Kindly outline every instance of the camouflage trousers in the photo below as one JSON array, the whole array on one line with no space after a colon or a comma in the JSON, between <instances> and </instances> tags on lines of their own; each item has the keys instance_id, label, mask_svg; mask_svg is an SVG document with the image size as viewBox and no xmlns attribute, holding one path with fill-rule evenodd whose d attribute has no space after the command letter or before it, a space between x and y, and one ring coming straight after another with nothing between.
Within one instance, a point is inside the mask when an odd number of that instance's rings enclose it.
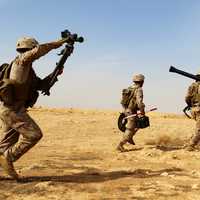
<instances>
[{"instance_id":1,"label":"camouflage trousers","mask_svg":"<svg viewBox=\"0 0 200 200\"><path fill-rule=\"evenodd\" d=\"M1 122L0 143L0 154L4 154L9 160L13 162L17 160L18 159L30 149L41 139L42 135L42 133L39 127L36 123L28 114L24 108L22 111L16 112L2 105L0 105L0 118Z\"/></svg>"},{"instance_id":2,"label":"camouflage trousers","mask_svg":"<svg viewBox=\"0 0 200 200\"><path fill-rule=\"evenodd\" d=\"M196 122L196 125L195 132L190 141L190 145L194 146L198 144L200 141L200 107L193 107L192 110L192 115Z\"/></svg>"},{"instance_id":3,"label":"camouflage trousers","mask_svg":"<svg viewBox=\"0 0 200 200\"><path fill-rule=\"evenodd\" d=\"M123 144L124 144L131 140L134 135L135 135L138 130L138 128L136 128L136 118L134 117L130 118L128 118L127 121L125 133L123 135L122 139L120 143Z\"/></svg>"}]
</instances>

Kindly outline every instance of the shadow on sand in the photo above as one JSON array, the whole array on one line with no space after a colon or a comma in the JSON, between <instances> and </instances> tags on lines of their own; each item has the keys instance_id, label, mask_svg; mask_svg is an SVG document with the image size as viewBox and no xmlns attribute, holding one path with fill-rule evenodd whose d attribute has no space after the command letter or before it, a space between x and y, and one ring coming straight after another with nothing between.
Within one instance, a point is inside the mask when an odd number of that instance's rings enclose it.
<instances>
[{"instance_id":1,"label":"shadow on sand","mask_svg":"<svg viewBox=\"0 0 200 200\"><path fill-rule=\"evenodd\" d=\"M162 151L174 151L183 149L183 146L164 146L158 145L154 148L161 150Z\"/></svg>"},{"instance_id":2,"label":"shadow on sand","mask_svg":"<svg viewBox=\"0 0 200 200\"><path fill-rule=\"evenodd\" d=\"M147 169L139 169L132 171L121 171L101 172L92 172L94 173L88 172L84 172L66 175L46 176L33 176L21 177L19 181L17 181L21 183L38 182L43 182L47 181L58 182L81 183L95 183L108 181L127 177L138 178L146 178L159 177L163 172L167 172L169 175L186 176L188 175L184 173L182 169L178 168L166 168L168 169L164 169L155 171ZM13 179L4 177L0 177L0 182L3 181L14 181Z\"/></svg>"},{"instance_id":3,"label":"shadow on sand","mask_svg":"<svg viewBox=\"0 0 200 200\"><path fill-rule=\"evenodd\" d=\"M143 147L139 147L135 148L126 149L122 152L119 151L117 152L122 153L134 151L139 151L143 149Z\"/></svg>"}]
</instances>

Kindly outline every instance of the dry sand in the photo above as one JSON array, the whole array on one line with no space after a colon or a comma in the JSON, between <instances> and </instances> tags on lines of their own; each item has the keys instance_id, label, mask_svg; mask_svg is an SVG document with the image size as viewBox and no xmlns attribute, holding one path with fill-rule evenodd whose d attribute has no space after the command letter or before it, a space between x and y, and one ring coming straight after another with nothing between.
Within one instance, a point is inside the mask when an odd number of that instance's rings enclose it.
<instances>
[{"instance_id":1,"label":"dry sand","mask_svg":"<svg viewBox=\"0 0 200 200\"><path fill-rule=\"evenodd\" d=\"M16 168L24 178L22 183L18 183L6 177L0 168L0 200L79 200L99 200L116 199L125 200L129 199L134 200L164 200L168 199L185 200L200 200L200 152L188 152L180 148L184 143L193 133L195 124L193 120L189 120L183 116L168 114L150 113L151 127L139 131L135 138L136 146L127 145L126 148L130 150L122 154L115 150L122 134L118 129L116 123L119 113L114 111L83 110L69 109L58 109L37 108L30 110L30 114L38 123L43 131L44 135L41 141L30 151L14 164Z\"/></svg>"}]
</instances>

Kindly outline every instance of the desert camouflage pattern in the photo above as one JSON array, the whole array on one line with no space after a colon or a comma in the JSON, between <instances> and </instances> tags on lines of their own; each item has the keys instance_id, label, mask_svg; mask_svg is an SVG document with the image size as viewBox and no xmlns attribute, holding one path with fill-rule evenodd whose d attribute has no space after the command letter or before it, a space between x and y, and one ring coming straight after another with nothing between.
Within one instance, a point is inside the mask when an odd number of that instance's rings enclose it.
<instances>
[{"instance_id":1,"label":"desert camouflage pattern","mask_svg":"<svg viewBox=\"0 0 200 200\"><path fill-rule=\"evenodd\" d=\"M140 81L144 81L145 78L144 75L141 74L137 74L133 76L133 81L137 82Z\"/></svg>"},{"instance_id":2,"label":"desert camouflage pattern","mask_svg":"<svg viewBox=\"0 0 200 200\"><path fill-rule=\"evenodd\" d=\"M185 99L186 103L190 106L191 106L191 112L192 116L195 120L196 122L196 126L194 135L192 136L190 141L189 144L191 146L195 146L199 143L200 139L200 83L198 82L194 82L189 86Z\"/></svg>"},{"instance_id":3,"label":"desert camouflage pattern","mask_svg":"<svg viewBox=\"0 0 200 200\"><path fill-rule=\"evenodd\" d=\"M132 98L136 103L131 103L131 100L128 107L125 111L125 113L127 116L132 114L136 114L138 110L139 111L143 113L144 113L145 105L143 102L143 89L138 84L134 84L133 87L133 88L135 87L136 88L134 94ZM120 144L123 145L128 142L132 140L132 138L138 130L138 128L136 128L136 124L135 122L136 118L134 117L126 119L128 120L126 125L126 129L125 133L124 133L121 141Z\"/></svg>"},{"instance_id":4,"label":"desert camouflage pattern","mask_svg":"<svg viewBox=\"0 0 200 200\"><path fill-rule=\"evenodd\" d=\"M200 108L199 106L197 107L192 107L192 115L196 122L195 132L193 136L191 138L190 145L192 146L196 146L200 141Z\"/></svg>"},{"instance_id":5,"label":"desert camouflage pattern","mask_svg":"<svg viewBox=\"0 0 200 200\"><path fill-rule=\"evenodd\" d=\"M38 45L39 45L38 41L33 38L29 37L23 37L19 39L18 40L16 44L16 50L23 49L31 49L37 46Z\"/></svg>"},{"instance_id":6,"label":"desert camouflage pattern","mask_svg":"<svg viewBox=\"0 0 200 200\"><path fill-rule=\"evenodd\" d=\"M138 84L134 84L132 87L134 91L135 89L134 95L132 97L132 99L131 99L127 109L125 111L129 116L129 114L133 114L137 113L138 110L143 113L144 112L145 104L143 102L143 91L142 86L141 88Z\"/></svg>"},{"instance_id":7,"label":"desert camouflage pattern","mask_svg":"<svg viewBox=\"0 0 200 200\"><path fill-rule=\"evenodd\" d=\"M19 100L15 101L15 104L11 106L7 106L2 102L0 102L0 113L1 127L2 125L0 136L0 153L5 155L9 160L14 161L18 159L39 141L42 136L42 133L39 127L31 117L29 116L25 107L25 99L20 99L20 93L19 96ZM32 49L28 51L17 56L13 63L10 74L10 79L15 81L26 86L23 92L26 93L31 88L30 75L30 71L32 67L32 63L37 59L46 54L51 50L59 47L65 42L62 40L53 42L39 45Z\"/></svg>"},{"instance_id":8,"label":"desert camouflage pattern","mask_svg":"<svg viewBox=\"0 0 200 200\"><path fill-rule=\"evenodd\" d=\"M188 105L192 107L200 106L200 82L196 82L192 83L189 87L185 98L185 100Z\"/></svg>"},{"instance_id":9,"label":"desert camouflage pattern","mask_svg":"<svg viewBox=\"0 0 200 200\"><path fill-rule=\"evenodd\" d=\"M135 119L137 118L133 117L132 118L128 118L127 122L126 127L125 133L123 134L122 141L120 141L124 144L131 140L132 140L133 136L135 135L138 130L135 126Z\"/></svg>"},{"instance_id":10,"label":"desert camouflage pattern","mask_svg":"<svg viewBox=\"0 0 200 200\"><path fill-rule=\"evenodd\" d=\"M36 60L48 53L51 50L60 47L63 43L59 41L58 42L54 42L40 45L37 46L31 50L24 53L22 53L18 56L16 58L13 63L12 68L10 74L10 79L16 80L16 81L20 83L24 83L28 80L29 72L32 66L32 63Z\"/></svg>"},{"instance_id":11,"label":"desert camouflage pattern","mask_svg":"<svg viewBox=\"0 0 200 200\"><path fill-rule=\"evenodd\" d=\"M18 112L16 112L6 107L1 103L0 108L1 132L0 130L0 154L4 154L9 160L13 162L17 160L40 140L42 136L42 133L39 127L36 123L28 114L25 109L23 109Z\"/></svg>"}]
</instances>

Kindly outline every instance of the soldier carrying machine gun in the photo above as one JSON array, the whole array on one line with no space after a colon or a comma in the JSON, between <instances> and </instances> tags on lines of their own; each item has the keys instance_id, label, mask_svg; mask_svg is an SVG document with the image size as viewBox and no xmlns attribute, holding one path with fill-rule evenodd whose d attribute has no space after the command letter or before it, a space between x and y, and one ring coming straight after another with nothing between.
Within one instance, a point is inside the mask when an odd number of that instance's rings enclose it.
<instances>
[{"instance_id":1,"label":"soldier carrying machine gun","mask_svg":"<svg viewBox=\"0 0 200 200\"><path fill-rule=\"evenodd\" d=\"M169 70L169 72L173 72L187 77L196 80L189 86L185 99L185 101L187 105L183 110L183 111L187 117L195 119L196 123L196 126L195 133L191 138L189 142L185 146L186 150L191 151L195 150L200 141L200 73L198 73L195 75L189 73L175 68L176 67L171 66ZM187 113L188 109L191 113L191 115L190 117Z\"/></svg>"},{"instance_id":2,"label":"soldier carrying machine gun","mask_svg":"<svg viewBox=\"0 0 200 200\"><path fill-rule=\"evenodd\" d=\"M184 76L195 80L196 81L200 81L200 74L194 75L176 68L174 66L170 66L169 72L171 72L179 74ZM191 102L189 103L188 101L189 105L186 106L183 110L184 114L190 119L192 118L187 112L187 111L191 111Z\"/></svg>"},{"instance_id":3,"label":"soldier carrying machine gun","mask_svg":"<svg viewBox=\"0 0 200 200\"><path fill-rule=\"evenodd\" d=\"M41 44L34 38L28 37L23 37L18 40L16 44L16 50L18 54L9 65L7 62L0 66L0 118L3 124L1 133L0 148L0 167L2 167L5 173L18 181L20 178L14 167L14 163L34 146L41 139L43 134L40 128L28 113L27 108L33 106L36 102L40 91L45 95L50 95L50 88L54 85L57 80L57 76L61 74L63 69L64 64L73 51L73 46L75 42L83 42L83 38L76 35L78 34L72 34L66 30L61 33L62 38L58 40ZM36 74L32 66L35 61L47 54L54 49L60 48L63 44L65 47L59 55L62 55L54 70L50 75L43 79L40 79Z\"/></svg>"},{"instance_id":4,"label":"soldier carrying machine gun","mask_svg":"<svg viewBox=\"0 0 200 200\"><path fill-rule=\"evenodd\" d=\"M66 43L65 48L57 55L61 55L61 57L58 63L56 63L56 66L52 74L49 75L47 83L43 88L42 90L42 94L50 96L50 89L55 83L58 79L57 78L60 73L61 72L62 72L64 65L67 59L71 54L73 51L74 47L74 43L77 42L81 43L85 40L84 39L83 37L78 37L78 35L76 34L71 34L68 30L64 30L66 31L61 32L61 37L64 39L66 39Z\"/></svg>"}]
</instances>

